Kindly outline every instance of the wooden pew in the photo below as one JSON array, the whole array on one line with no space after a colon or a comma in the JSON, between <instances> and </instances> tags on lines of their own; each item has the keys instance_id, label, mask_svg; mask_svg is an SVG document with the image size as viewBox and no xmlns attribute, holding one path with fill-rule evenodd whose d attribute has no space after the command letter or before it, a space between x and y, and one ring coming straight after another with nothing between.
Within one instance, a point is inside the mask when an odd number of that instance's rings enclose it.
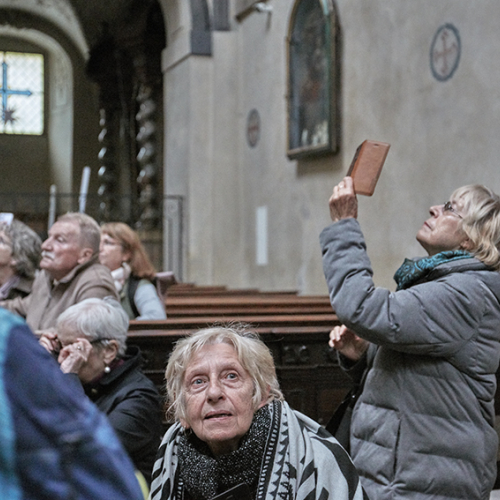
<instances>
[{"instance_id":1,"label":"wooden pew","mask_svg":"<svg viewBox=\"0 0 500 500\"><path fill-rule=\"evenodd\" d=\"M170 319L178 317L201 316L208 316L212 315L219 316L223 316L227 315L232 316L242 315L246 316L251 315L283 315L288 314L292 315L323 314L328 314L331 310L331 306L310 306L301 304L285 305L263 304L265 305L247 304L241 304L235 305L227 304L219 306L215 305L188 305L173 306L168 307L168 316Z\"/></svg>"},{"instance_id":2,"label":"wooden pew","mask_svg":"<svg viewBox=\"0 0 500 500\"><path fill-rule=\"evenodd\" d=\"M199 294L196 288L191 288L192 293L184 293L178 294L174 291L168 294L165 301L168 318L194 316L254 315L313 314L334 314L328 296L299 296L293 293L285 292L270 292L264 293L247 290L243 293L231 290L226 290L224 295L218 293L211 294L203 292Z\"/></svg>"},{"instance_id":3,"label":"wooden pew","mask_svg":"<svg viewBox=\"0 0 500 500\"><path fill-rule=\"evenodd\" d=\"M160 387L164 387L164 373L169 354L177 340L194 331L215 324L230 324L234 322L244 322L260 335L273 354L281 387L288 402L295 408L321 423L326 424L333 411L340 402L351 386L350 380L338 366L336 353L328 347L329 331L339 322L332 310L327 314L227 315L220 315L175 317L160 321L130 321L128 343L139 345L146 360L145 373Z\"/></svg>"}]
</instances>

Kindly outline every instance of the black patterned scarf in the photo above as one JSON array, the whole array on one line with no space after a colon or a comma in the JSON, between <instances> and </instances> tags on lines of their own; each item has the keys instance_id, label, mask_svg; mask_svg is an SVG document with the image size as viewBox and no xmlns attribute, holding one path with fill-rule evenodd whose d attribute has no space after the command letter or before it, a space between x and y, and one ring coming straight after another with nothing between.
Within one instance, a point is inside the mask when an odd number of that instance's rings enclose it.
<instances>
[{"instance_id":1,"label":"black patterned scarf","mask_svg":"<svg viewBox=\"0 0 500 500\"><path fill-rule=\"evenodd\" d=\"M255 500L363 500L363 492L355 469L348 455L335 439L320 425L299 412L292 410L287 403L274 400L258 412L267 413L269 419L266 429L260 428L260 416L255 420L249 433L243 439L239 452L245 446L251 447L257 442L261 442L261 431L265 430L265 445L263 451L254 451L260 458L250 466L251 470L246 479L239 464L227 464L236 474L233 479L219 468L221 464L215 465L200 464L190 458L192 451L181 450L184 446L181 442L186 439L184 431L179 423L173 425L166 433L159 448L153 471L150 493L150 500L184 500L185 494L190 497L193 486L204 498L220 488L248 480L257 486L252 489ZM217 470L218 478L215 482L217 486L209 486L207 492L194 475L198 473L211 483L211 478L207 478L206 473L212 466ZM238 453L235 455L240 463L248 461ZM188 466L192 471L181 470ZM256 482L252 477L257 472ZM203 453L198 448L197 453ZM192 494L198 500L197 494Z\"/></svg>"},{"instance_id":2,"label":"black patterned scarf","mask_svg":"<svg viewBox=\"0 0 500 500\"><path fill-rule=\"evenodd\" d=\"M271 422L270 410L266 406L255 413L252 424L248 432L243 438L238 449L233 452L215 457L211 453L206 443L198 439L193 433L181 435L178 446L178 457L180 476L190 496L195 499L203 499L208 500L217 494L241 483L247 484L251 490L255 489L260 470L263 455Z\"/></svg>"},{"instance_id":3,"label":"black patterned scarf","mask_svg":"<svg viewBox=\"0 0 500 500\"><path fill-rule=\"evenodd\" d=\"M444 251L429 257L425 257L417 260L405 259L403 263L393 277L397 284L397 290L402 290L408 288L425 277L437 266L441 264L461 259L471 258L472 256L469 252L462 250L457 250L453 251Z\"/></svg>"}]
</instances>

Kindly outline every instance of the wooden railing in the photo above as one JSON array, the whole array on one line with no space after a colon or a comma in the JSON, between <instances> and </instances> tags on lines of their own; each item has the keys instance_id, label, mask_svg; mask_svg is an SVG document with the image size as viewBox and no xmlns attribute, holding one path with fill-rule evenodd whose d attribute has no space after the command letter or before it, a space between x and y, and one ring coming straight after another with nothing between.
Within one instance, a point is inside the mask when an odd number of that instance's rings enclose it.
<instances>
[{"instance_id":1,"label":"wooden railing","mask_svg":"<svg viewBox=\"0 0 500 500\"><path fill-rule=\"evenodd\" d=\"M246 324L260 335L273 354L281 387L288 402L295 408L321 423L326 423L333 411L351 386L350 380L338 366L336 354L328 346L329 331L338 323L327 296L300 296L293 292L261 292L254 290L230 290L225 287L202 287L180 283L170 286L166 298L167 319L160 321L130 321L129 342L140 346L146 361L145 373L161 388L164 384L164 373L169 353L177 340L194 331L215 324L222 325L241 322Z\"/></svg>"}]
</instances>

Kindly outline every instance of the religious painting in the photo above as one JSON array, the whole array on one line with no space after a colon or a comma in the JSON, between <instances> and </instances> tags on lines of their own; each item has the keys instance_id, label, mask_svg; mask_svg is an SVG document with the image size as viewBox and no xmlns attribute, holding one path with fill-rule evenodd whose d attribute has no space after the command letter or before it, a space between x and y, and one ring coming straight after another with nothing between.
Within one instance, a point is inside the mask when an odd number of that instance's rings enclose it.
<instances>
[{"instance_id":1,"label":"religious painting","mask_svg":"<svg viewBox=\"0 0 500 500\"><path fill-rule=\"evenodd\" d=\"M297 0L292 13L289 31L288 46L288 155L290 159L335 152L337 148L338 138L338 120L337 97L339 76L336 45L337 20L331 0Z\"/></svg>"}]
</instances>

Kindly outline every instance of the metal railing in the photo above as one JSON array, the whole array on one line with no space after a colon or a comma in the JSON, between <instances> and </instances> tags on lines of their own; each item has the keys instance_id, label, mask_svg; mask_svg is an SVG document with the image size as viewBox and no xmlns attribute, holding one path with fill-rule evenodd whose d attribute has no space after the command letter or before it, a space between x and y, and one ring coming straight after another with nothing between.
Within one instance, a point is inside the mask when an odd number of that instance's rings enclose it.
<instances>
[{"instance_id":1,"label":"metal railing","mask_svg":"<svg viewBox=\"0 0 500 500\"><path fill-rule=\"evenodd\" d=\"M182 280L185 251L184 246L184 201L182 196L170 195L163 197L161 215L157 229L140 231L141 238L150 255L155 266L160 270L170 270L174 272L178 281ZM12 193L0 192L0 212L13 212L15 217L29 225L44 239L47 235L51 205L50 195L43 193ZM130 196L114 196L113 205L117 207L119 215L114 220L127 223L135 229L135 222L139 219L140 207L134 202ZM55 216L71 211L79 211L80 197L79 193L57 193L55 197ZM85 213L95 218L98 223L104 222L100 219L100 205L102 199L95 194L86 194Z\"/></svg>"}]
</instances>

